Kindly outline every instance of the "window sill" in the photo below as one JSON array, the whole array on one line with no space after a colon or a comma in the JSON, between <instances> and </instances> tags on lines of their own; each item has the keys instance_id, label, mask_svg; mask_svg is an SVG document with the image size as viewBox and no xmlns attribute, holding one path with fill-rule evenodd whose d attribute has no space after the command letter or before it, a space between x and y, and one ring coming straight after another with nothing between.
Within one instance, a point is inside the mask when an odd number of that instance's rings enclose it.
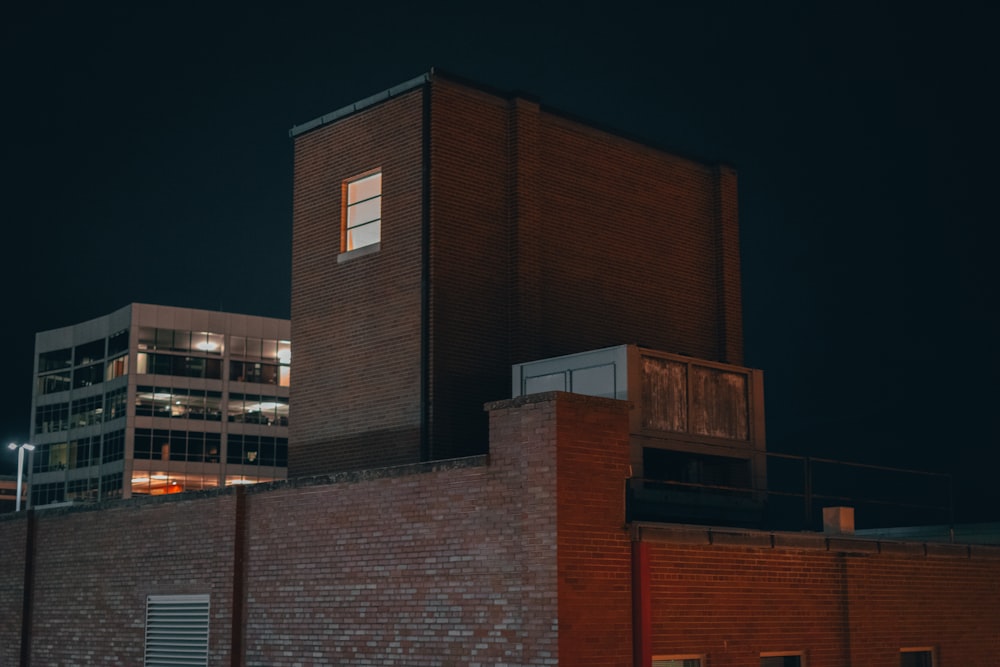
<instances>
[{"instance_id":1,"label":"window sill","mask_svg":"<svg viewBox=\"0 0 1000 667\"><path fill-rule=\"evenodd\" d=\"M379 252L380 248L380 243L376 243L349 251L339 253L337 257L337 263L340 264L356 258L372 254Z\"/></svg>"}]
</instances>

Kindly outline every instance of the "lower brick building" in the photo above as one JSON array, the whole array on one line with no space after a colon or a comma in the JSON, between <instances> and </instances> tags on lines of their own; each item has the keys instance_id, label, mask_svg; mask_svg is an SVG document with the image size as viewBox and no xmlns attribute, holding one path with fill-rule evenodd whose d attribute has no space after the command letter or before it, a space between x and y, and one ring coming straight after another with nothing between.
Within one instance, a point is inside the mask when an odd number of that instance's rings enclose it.
<instances>
[{"instance_id":1,"label":"lower brick building","mask_svg":"<svg viewBox=\"0 0 1000 667\"><path fill-rule=\"evenodd\" d=\"M0 665L178 665L172 656L185 650L192 664L225 665L697 665L701 667L800 665L816 667L920 665L995 666L1000 647L1000 547L626 521L625 490L629 475L629 403L553 391L488 404L490 439L489 455L287 481L26 512L0 516L0 603L6 614L0 629ZM183 647L169 631L169 613L178 612L191 624Z\"/></svg>"}]
</instances>

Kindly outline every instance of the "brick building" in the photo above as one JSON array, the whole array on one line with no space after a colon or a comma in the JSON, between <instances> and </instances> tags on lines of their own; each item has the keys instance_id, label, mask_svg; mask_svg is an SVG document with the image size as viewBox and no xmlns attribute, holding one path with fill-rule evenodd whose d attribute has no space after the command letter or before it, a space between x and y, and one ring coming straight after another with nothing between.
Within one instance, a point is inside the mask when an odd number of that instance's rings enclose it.
<instances>
[{"instance_id":1,"label":"brick building","mask_svg":"<svg viewBox=\"0 0 1000 667\"><path fill-rule=\"evenodd\" d=\"M10 611L0 630L0 667L10 664L147 664L256 665L536 666L691 667L992 666L1000 652L1000 546L852 534L767 530L730 524L686 524L635 514L633 488L638 466L667 464L644 451L673 449L705 457L687 462L714 466L715 454L752 463L764 454L760 371L743 368L735 178L732 170L670 155L544 109L537 103L432 73L295 128L292 323L297 365L290 403L289 480L0 515L0 607ZM594 387L593 358L615 358L609 378L628 368L621 385L580 394L573 375Z\"/></svg>"},{"instance_id":2,"label":"brick building","mask_svg":"<svg viewBox=\"0 0 1000 667\"><path fill-rule=\"evenodd\" d=\"M504 94L433 72L292 129L294 148L292 328L298 362L292 401L298 414L290 431L290 476L439 459L486 452L486 423L480 405L507 395L509 368L516 363L627 343L734 365L743 364L736 174L728 165L709 165L673 155L556 113L523 96Z\"/></svg>"},{"instance_id":3,"label":"brick building","mask_svg":"<svg viewBox=\"0 0 1000 667\"><path fill-rule=\"evenodd\" d=\"M159 608L185 606L193 665L308 665L549 665L731 667L786 665L818 667L923 665L993 667L1000 649L1000 547L814 533L793 533L626 521L624 492L629 456L628 402L566 393L545 393L489 404L490 454L446 461L106 503L0 516L0 606L7 611L0 627L0 666L17 665L166 664L150 659L152 648L179 651L160 630Z\"/></svg>"}]
</instances>

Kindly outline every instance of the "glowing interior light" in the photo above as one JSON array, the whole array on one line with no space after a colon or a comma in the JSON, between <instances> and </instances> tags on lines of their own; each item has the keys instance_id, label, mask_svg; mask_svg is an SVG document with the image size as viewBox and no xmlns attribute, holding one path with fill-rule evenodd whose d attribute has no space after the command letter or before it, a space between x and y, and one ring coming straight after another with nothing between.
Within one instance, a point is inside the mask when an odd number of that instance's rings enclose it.
<instances>
[{"instance_id":1,"label":"glowing interior light","mask_svg":"<svg viewBox=\"0 0 1000 667\"><path fill-rule=\"evenodd\" d=\"M150 477L134 477L136 478L132 478L132 483L135 484L146 483L150 481Z\"/></svg>"},{"instance_id":2,"label":"glowing interior light","mask_svg":"<svg viewBox=\"0 0 1000 667\"><path fill-rule=\"evenodd\" d=\"M197 349L204 351L215 351L219 347L217 343L209 341L204 341L196 344Z\"/></svg>"},{"instance_id":3,"label":"glowing interior light","mask_svg":"<svg viewBox=\"0 0 1000 667\"><path fill-rule=\"evenodd\" d=\"M155 480L167 480L169 476L162 474L158 475L152 475L151 478Z\"/></svg>"}]
</instances>

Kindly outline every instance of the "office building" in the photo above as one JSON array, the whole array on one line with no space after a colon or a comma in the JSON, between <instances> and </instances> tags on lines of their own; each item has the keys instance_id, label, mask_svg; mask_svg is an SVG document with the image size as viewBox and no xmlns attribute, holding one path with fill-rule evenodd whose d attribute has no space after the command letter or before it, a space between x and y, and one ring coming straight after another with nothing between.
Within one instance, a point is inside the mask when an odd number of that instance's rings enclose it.
<instances>
[{"instance_id":1,"label":"office building","mask_svg":"<svg viewBox=\"0 0 1000 667\"><path fill-rule=\"evenodd\" d=\"M30 455L31 506L155 495L282 479L286 477L290 366L289 321L272 318L135 303L93 320L36 334L31 436L35 449Z\"/></svg>"}]
</instances>

